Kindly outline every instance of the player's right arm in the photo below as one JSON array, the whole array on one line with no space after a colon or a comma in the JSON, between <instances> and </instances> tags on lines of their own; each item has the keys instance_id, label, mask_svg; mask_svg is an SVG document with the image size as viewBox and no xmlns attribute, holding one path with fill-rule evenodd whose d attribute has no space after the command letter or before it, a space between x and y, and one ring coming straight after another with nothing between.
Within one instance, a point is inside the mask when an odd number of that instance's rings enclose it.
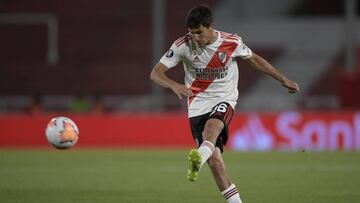
<instances>
[{"instance_id":1,"label":"player's right arm","mask_svg":"<svg viewBox=\"0 0 360 203\"><path fill-rule=\"evenodd\" d=\"M182 99L183 96L188 97L193 96L193 92L183 84L178 83L167 76L165 72L168 70L169 70L169 68L160 62L157 64L156 64L152 71L150 75L150 79L154 81L156 83L166 88L170 88L179 98L180 99Z\"/></svg>"},{"instance_id":2,"label":"player's right arm","mask_svg":"<svg viewBox=\"0 0 360 203\"><path fill-rule=\"evenodd\" d=\"M180 38L174 42L170 48L163 56L153 69L150 75L150 79L154 81L156 83L166 88L170 88L181 100L183 96L188 97L193 96L193 92L187 87L183 84L181 84L171 79L166 75L166 71L167 71L171 68L175 67L180 61L182 61L183 52L185 47L185 42L187 38L185 35L184 37Z\"/></svg>"}]
</instances>

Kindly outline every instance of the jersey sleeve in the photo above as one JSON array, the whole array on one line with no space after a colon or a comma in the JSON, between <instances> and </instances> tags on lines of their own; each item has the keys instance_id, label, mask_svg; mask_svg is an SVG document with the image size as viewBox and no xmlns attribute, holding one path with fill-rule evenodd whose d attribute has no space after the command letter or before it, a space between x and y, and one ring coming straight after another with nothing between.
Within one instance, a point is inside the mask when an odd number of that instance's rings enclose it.
<instances>
[{"instance_id":1,"label":"jersey sleeve","mask_svg":"<svg viewBox=\"0 0 360 203\"><path fill-rule=\"evenodd\" d=\"M176 47L175 42L170 48L162 57L159 62L163 64L169 68L171 68L175 66L182 60L181 55L181 50L177 45Z\"/></svg>"},{"instance_id":2,"label":"jersey sleeve","mask_svg":"<svg viewBox=\"0 0 360 203\"><path fill-rule=\"evenodd\" d=\"M243 41L241 37L238 37L238 39L236 41L238 45L237 46L237 47L234 52L234 56L236 57L240 57L244 59L247 59L251 57L252 55L252 53L251 49L246 46L246 45Z\"/></svg>"}]
</instances>

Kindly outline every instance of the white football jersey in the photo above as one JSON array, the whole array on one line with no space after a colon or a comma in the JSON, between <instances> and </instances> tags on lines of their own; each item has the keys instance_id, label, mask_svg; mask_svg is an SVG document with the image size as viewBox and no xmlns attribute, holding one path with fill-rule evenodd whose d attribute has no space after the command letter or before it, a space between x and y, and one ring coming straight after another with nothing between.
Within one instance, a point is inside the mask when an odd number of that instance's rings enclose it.
<instances>
[{"instance_id":1,"label":"white football jersey","mask_svg":"<svg viewBox=\"0 0 360 203\"><path fill-rule=\"evenodd\" d=\"M168 51L160 60L160 62L169 68L176 66L181 60L183 63L185 74L185 85L192 90L195 96L188 98L188 116L192 117L211 112L213 107L220 102L228 102L234 109L237 102L238 94L238 67L236 62L236 58L239 57L246 59L252 57L252 51L245 45L240 37L235 34L231 34L219 31L217 31L217 38L215 42L204 47L199 47L193 39L190 33L176 40Z\"/></svg>"}]
</instances>

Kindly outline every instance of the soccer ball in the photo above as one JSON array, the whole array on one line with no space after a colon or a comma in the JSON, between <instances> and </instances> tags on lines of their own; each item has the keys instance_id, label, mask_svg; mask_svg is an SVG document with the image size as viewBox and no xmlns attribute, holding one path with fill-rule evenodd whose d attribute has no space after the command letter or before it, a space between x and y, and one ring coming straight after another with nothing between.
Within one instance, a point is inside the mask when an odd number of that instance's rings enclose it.
<instances>
[{"instance_id":1,"label":"soccer ball","mask_svg":"<svg viewBox=\"0 0 360 203\"><path fill-rule=\"evenodd\" d=\"M73 146L77 143L79 136L79 131L76 125L70 118L64 117L56 117L51 119L46 128L45 134L48 141L51 144L56 148L59 149L65 149L69 148Z\"/></svg>"}]
</instances>

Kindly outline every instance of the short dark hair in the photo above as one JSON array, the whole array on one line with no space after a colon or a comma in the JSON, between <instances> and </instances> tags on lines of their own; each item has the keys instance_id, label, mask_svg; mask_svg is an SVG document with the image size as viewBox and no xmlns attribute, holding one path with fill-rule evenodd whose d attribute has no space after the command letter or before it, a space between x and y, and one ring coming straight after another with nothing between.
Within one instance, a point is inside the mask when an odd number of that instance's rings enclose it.
<instances>
[{"instance_id":1,"label":"short dark hair","mask_svg":"<svg viewBox=\"0 0 360 203\"><path fill-rule=\"evenodd\" d=\"M194 28L198 28L202 25L205 27L209 27L213 22L212 12L209 6L205 5L198 5L200 6L193 7L188 13L186 19L186 25L187 27L192 29Z\"/></svg>"}]
</instances>

